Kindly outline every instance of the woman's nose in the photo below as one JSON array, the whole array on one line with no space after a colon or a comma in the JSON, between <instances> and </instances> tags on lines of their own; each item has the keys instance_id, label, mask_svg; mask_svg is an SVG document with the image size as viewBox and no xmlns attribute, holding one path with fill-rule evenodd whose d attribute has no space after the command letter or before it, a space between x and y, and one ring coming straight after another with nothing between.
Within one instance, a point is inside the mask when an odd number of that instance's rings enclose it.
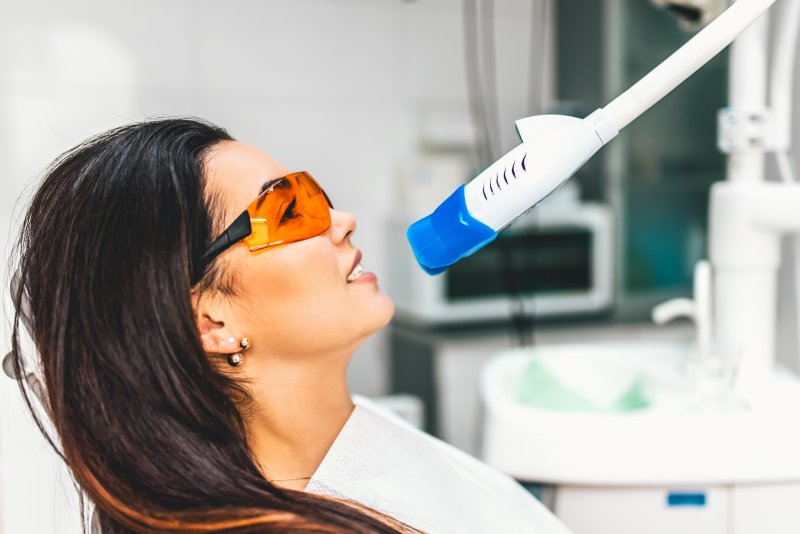
<instances>
[{"instance_id":1,"label":"woman's nose","mask_svg":"<svg viewBox=\"0 0 800 534\"><path fill-rule=\"evenodd\" d=\"M331 216L331 230L330 235L332 240L335 244L339 244L345 241L355 230L357 225L355 217L352 213L331 208L330 212Z\"/></svg>"}]
</instances>

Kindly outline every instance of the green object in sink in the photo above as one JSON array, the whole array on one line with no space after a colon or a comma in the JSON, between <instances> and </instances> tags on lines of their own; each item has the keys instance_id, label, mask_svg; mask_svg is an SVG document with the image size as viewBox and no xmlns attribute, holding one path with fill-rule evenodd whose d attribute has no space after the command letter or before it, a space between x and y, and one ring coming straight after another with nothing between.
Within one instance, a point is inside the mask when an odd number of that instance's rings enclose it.
<instances>
[{"instance_id":1,"label":"green object in sink","mask_svg":"<svg viewBox=\"0 0 800 534\"><path fill-rule=\"evenodd\" d=\"M590 413L610 413L635 411L648 407L649 403L643 393L642 380L636 380L613 402L608 406L599 405L586 396L564 384L555 376L539 360L533 360L524 369L519 386L517 400L522 404L548 410Z\"/></svg>"}]
</instances>

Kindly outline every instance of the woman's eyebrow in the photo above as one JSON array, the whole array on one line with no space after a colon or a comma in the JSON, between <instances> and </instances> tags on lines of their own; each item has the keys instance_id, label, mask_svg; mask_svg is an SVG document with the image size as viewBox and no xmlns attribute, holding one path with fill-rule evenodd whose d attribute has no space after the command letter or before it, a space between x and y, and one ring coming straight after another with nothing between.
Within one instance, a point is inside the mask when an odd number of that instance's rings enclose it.
<instances>
[{"instance_id":1,"label":"woman's eyebrow","mask_svg":"<svg viewBox=\"0 0 800 534\"><path fill-rule=\"evenodd\" d=\"M275 184L283 178L278 177L280 178L276 178L270 179L264 182L260 188L258 195L260 195L269 189Z\"/></svg>"}]
</instances>

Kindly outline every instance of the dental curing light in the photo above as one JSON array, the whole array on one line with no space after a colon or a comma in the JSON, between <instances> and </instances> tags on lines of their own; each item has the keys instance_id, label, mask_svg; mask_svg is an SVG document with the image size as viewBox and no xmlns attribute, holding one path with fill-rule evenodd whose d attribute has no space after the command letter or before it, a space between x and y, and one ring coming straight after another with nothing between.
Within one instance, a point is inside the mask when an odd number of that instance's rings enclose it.
<instances>
[{"instance_id":1,"label":"dental curing light","mask_svg":"<svg viewBox=\"0 0 800 534\"><path fill-rule=\"evenodd\" d=\"M605 107L597 110L584 119L557 115L532 116L515 122L522 143L495 162L470 182L461 186L429 215L413 223L407 231L407 237L418 262L428 274L439 274L459 260L470 255L495 239L499 232L535 206L558 188L603 146L617 136L619 131L655 104L728 45L773 4L776 0L738 0L717 18L648 74Z\"/></svg>"}]
</instances>

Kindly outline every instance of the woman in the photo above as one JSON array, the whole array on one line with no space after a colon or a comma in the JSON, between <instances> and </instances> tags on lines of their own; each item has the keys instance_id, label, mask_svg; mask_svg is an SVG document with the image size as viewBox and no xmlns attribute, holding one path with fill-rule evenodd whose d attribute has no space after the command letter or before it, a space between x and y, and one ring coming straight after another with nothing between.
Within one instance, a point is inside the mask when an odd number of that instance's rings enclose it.
<instances>
[{"instance_id":1,"label":"woman","mask_svg":"<svg viewBox=\"0 0 800 534\"><path fill-rule=\"evenodd\" d=\"M88 141L59 158L49 170L28 208L19 242L19 289L14 297L17 310L28 307L33 339L40 355L46 402L63 456L82 489L96 505L101 532L523 532L564 532L550 514L512 481L442 443L407 426L363 400L355 407L346 387L346 367L357 346L391 319L394 305L360 264L361 254L350 241L357 224L351 214L334 209L324 192L308 173L292 173L261 151L233 140L223 129L192 119L167 119L125 126ZM15 323L14 350L20 355L18 311Z\"/></svg>"}]
</instances>

